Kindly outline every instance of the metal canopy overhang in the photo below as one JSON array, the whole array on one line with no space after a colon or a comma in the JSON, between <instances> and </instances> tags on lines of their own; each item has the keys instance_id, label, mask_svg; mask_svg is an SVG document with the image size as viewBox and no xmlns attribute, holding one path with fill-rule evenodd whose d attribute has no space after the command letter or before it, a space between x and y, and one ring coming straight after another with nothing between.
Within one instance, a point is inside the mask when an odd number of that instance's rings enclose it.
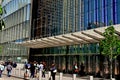
<instances>
[{"instance_id":1,"label":"metal canopy overhang","mask_svg":"<svg viewBox=\"0 0 120 80\"><path fill-rule=\"evenodd\" d=\"M66 34L55 36L37 39L35 40L31 40L20 43L19 44L26 47L33 48L39 48L52 47L63 46L68 45L81 44L96 43L97 43L101 40L105 38L102 36L102 34L105 30L107 27L99 27L101 28L97 28L83 31L76 32L72 33ZM117 35L119 35L120 37L120 25L114 25L115 30Z\"/></svg>"}]
</instances>

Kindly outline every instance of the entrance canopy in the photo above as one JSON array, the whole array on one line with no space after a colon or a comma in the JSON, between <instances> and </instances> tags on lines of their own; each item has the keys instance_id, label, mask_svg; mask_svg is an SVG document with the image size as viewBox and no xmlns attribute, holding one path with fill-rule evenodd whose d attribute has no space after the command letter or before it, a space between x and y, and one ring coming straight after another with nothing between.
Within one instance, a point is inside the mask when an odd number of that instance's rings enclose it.
<instances>
[{"instance_id":1,"label":"entrance canopy","mask_svg":"<svg viewBox=\"0 0 120 80\"><path fill-rule=\"evenodd\" d=\"M101 40L105 38L103 36L102 34L105 30L107 27L99 27L101 28L97 28L88 30L82 31L71 33L65 34L54 36L43 38L33 40L25 41L21 43L19 43L20 45L31 48L41 48L50 47L63 46L68 45L83 44L93 43L97 43ZM115 30L117 35L119 35L120 37L120 25L114 25Z\"/></svg>"}]
</instances>

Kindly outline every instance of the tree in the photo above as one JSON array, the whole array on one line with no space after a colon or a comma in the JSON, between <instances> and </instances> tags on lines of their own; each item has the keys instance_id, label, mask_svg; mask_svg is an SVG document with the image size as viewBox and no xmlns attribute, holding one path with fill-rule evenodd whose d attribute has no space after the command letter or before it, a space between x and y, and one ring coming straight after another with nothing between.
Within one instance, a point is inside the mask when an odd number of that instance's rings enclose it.
<instances>
[{"instance_id":1,"label":"tree","mask_svg":"<svg viewBox=\"0 0 120 80\"><path fill-rule=\"evenodd\" d=\"M100 52L104 55L108 57L110 62L110 77L112 80L112 68L113 70L112 66L112 62L114 58L115 60L120 53L120 42L119 35L116 34L115 31L114 27L112 25L106 29L105 28L105 33L104 31L103 35L105 38L104 39L100 41Z\"/></svg>"},{"instance_id":2,"label":"tree","mask_svg":"<svg viewBox=\"0 0 120 80\"><path fill-rule=\"evenodd\" d=\"M5 26L4 20L2 19L2 15L7 12L5 11L6 10L2 8L2 5L0 5L0 30L2 30ZM3 0L2 1L3 3Z\"/></svg>"}]
</instances>

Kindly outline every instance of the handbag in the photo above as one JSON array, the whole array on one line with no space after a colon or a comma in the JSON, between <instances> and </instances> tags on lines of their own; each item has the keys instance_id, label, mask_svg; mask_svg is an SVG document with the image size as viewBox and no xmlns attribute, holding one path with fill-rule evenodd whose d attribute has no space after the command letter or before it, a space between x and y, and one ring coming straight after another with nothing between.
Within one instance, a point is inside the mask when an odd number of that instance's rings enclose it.
<instances>
[{"instance_id":1,"label":"handbag","mask_svg":"<svg viewBox=\"0 0 120 80\"><path fill-rule=\"evenodd\" d=\"M57 71L57 69L53 70L53 73L56 73Z\"/></svg>"}]
</instances>

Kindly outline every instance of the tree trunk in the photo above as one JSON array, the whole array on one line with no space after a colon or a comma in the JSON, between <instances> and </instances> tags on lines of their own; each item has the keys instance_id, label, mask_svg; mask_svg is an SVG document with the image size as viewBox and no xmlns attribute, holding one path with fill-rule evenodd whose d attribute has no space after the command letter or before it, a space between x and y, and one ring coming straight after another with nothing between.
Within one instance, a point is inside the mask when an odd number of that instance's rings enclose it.
<instances>
[{"instance_id":1,"label":"tree trunk","mask_svg":"<svg viewBox=\"0 0 120 80\"><path fill-rule=\"evenodd\" d=\"M112 58L110 58L110 79L112 80Z\"/></svg>"},{"instance_id":2,"label":"tree trunk","mask_svg":"<svg viewBox=\"0 0 120 80\"><path fill-rule=\"evenodd\" d=\"M110 50L111 54L110 57L110 79L112 80L112 56L113 58L112 52L112 48L110 48L111 52Z\"/></svg>"}]
</instances>

